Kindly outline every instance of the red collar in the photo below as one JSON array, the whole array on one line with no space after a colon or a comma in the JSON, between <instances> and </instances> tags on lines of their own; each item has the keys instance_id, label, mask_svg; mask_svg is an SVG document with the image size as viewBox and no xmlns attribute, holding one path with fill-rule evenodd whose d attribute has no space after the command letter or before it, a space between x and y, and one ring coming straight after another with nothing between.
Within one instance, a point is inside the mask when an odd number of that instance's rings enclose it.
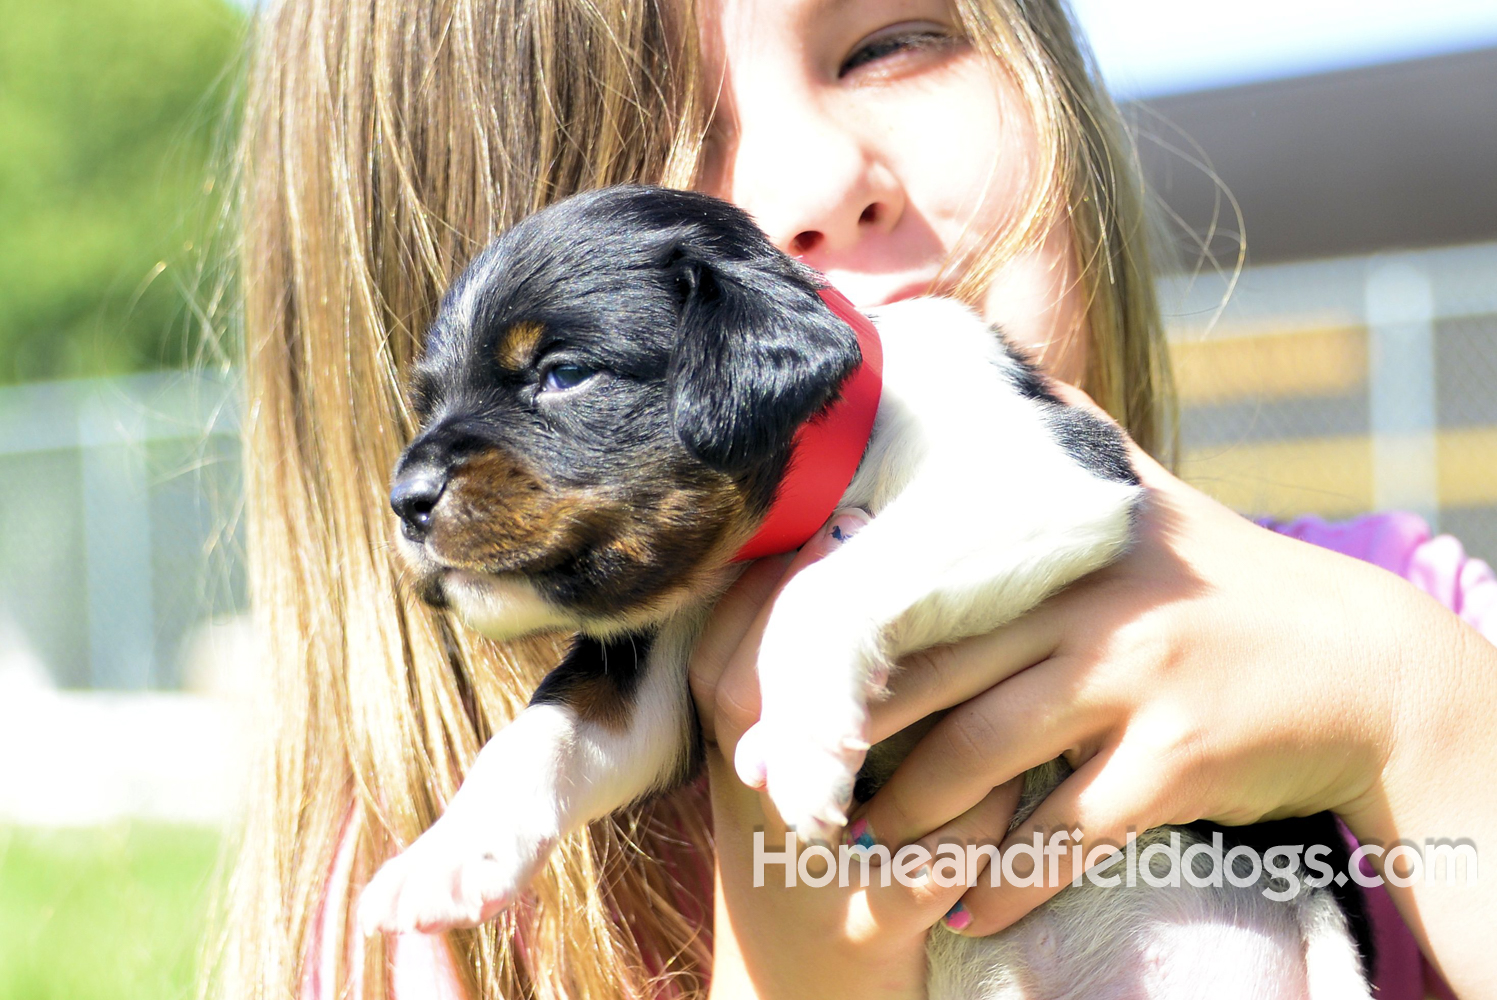
<instances>
[{"instance_id":1,"label":"red collar","mask_svg":"<svg viewBox=\"0 0 1497 1000\"><path fill-rule=\"evenodd\" d=\"M787 468L770 509L757 533L738 551L733 561L749 560L793 550L807 542L830 517L850 483L866 450L881 396L883 355L880 338L873 324L840 293L828 286L819 293L833 313L855 330L863 361L844 381L838 397L819 416L802 425L796 433Z\"/></svg>"}]
</instances>

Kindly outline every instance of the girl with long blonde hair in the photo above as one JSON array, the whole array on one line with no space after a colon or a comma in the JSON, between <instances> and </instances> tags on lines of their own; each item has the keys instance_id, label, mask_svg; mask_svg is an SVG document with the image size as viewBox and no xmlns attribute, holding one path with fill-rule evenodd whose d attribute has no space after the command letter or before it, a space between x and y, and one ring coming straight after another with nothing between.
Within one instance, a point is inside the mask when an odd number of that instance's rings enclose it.
<instances>
[{"instance_id":1,"label":"girl with long blonde hair","mask_svg":"<svg viewBox=\"0 0 1497 1000\"><path fill-rule=\"evenodd\" d=\"M927 289L967 299L1110 414L1131 434L1156 501L1131 556L1005 630L905 663L874 723L887 729L958 704L865 815L891 844L944 833L1003 838L1019 772L1063 753L1077 770L1030 821L1120 841L1122 830L1207 818L1236 823L1334 808L1363 840L1497 835L1493 741L1476 706L1497 693L1497 649L1398 579L1266 531L1219 508L1142 455L1168 460L1173 426L1168 364L1154 295L1145 207L1130 145L1060 0L283 0L257 14L240 151L251 590L264 652L266 729L211 985L223 997L517 997L919 995L927 932L995 932L1042 901L1042 890L976 889L960 899L748 890L747 838L770 820L759 797L732 777L733 742L754 721L754 623L783 578L829 543L813 540L798 559L756 563L725 600L697 654L692 680L709 743L708 778L563 843L525 901L487 926L434 938L356 939L350 917L360 885L439 816L481 744L518 711L560 654L557 640L494 645L403 589L386 498L388 473L414 426L402 380L445 287L486 241L532 211L577 191L630 180L700 188L748 208L780 247L804 258L865 306ZM1420 885L1394 895L1428 953L1460 987L1497 989L1472 929L1497 923L1491 875L1473 893Z\"/></svg>"}]
</instances>

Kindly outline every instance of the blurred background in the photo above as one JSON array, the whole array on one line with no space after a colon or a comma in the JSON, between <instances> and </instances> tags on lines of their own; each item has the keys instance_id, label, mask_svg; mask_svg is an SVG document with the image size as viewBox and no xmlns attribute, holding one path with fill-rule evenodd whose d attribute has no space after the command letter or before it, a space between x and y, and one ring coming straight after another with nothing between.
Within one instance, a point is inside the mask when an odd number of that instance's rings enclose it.
<instances>
[{"instance_id":1,"label":"blurred background","mask_svg":"<svg viewBox=\"0 0 1497 1000\"><path fill-rule=\"evenodd\" d=\"M203 335L223 287L216 161L231 126L233 83L248 10L225 0L0 0L0 761L0 999L187 996L220 837L236 810L244 771L242 715L256 654L245 614L238 506L237 394L231 349ZM1248 515L1344 518L1375 509L1411 508L1488 560L1497 557L1497 4L1456 0L1207 4L1182 0L1076 0L1106 77L1136 127L1147 176L1170 222L1175 260L1162 284L1183 402L1182 470L1189 479Z\"/></svg>"}]
</instances>

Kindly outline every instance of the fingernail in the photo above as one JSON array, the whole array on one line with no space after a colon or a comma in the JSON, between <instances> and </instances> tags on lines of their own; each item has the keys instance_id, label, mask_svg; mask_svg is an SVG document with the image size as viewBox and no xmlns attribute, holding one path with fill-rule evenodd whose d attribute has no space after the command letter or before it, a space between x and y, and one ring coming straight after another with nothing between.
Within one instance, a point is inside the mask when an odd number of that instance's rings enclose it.
<instances>
[{"instance_id":1,"label":"fingernail","mask_svg":"<svg viewBox=\"0 0 1497 1000\"><path fill-rule=\"evenodd\" d=\"M959 901L950 909L943 919L944 925L952 931L960 932L965 929L972 923L973 917L963 903Z\"/></svg>"},{"instance_id":2,"label":"fingernail","mask_svg":"<svg viewBox=\"0 0 1497 1000\"><path fill-rule=\"evenodd\" d=\"M867 514L855 507L836 512L824 531L829 539L838 543L844 543L865 526L870 520Z\"/></svg>"},{"instance_id":3,"label":"fingernail","mask_svg":"<svg viewBox=\"0 0 1497 1000\"><path fill-rule=\"evenodd\" d=\"M842 840L844 846L872 849L877 843L870 824L866 819L859 819L845 829Z\"/></svg>"}]
</instances>

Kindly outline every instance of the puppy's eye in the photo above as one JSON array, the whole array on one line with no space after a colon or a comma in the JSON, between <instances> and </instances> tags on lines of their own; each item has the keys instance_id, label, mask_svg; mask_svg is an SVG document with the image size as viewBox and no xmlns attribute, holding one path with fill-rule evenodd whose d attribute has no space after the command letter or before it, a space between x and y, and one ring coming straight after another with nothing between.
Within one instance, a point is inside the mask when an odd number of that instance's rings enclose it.
<instances>
[{"instance_id":1,"label":"puppy's eye","mask_svg":"<svg viewBox=\"0 0 1497 1000\"><path fill-rule=\"evenodd\" d=\"M545 373L542 384L543 391L563 391L576 387L597 374L597 370L583 365L575 364L560 364L551 368Z\"/></svg>"}]
</instances>

